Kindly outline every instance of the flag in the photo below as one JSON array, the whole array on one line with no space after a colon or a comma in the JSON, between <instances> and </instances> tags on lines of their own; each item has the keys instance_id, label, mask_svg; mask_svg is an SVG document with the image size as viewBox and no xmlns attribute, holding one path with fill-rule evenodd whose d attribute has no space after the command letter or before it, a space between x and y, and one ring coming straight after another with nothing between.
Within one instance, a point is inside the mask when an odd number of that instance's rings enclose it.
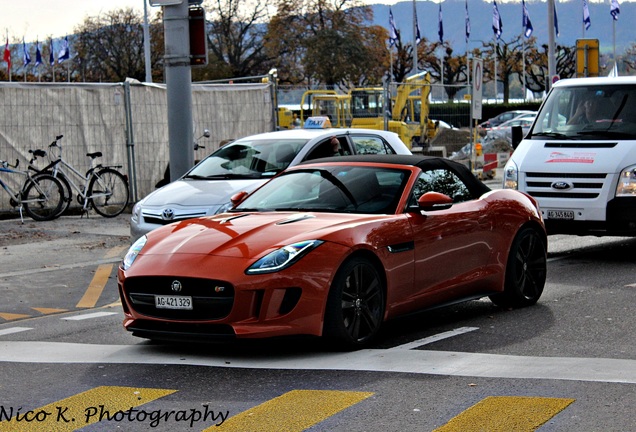
<instances>
[{"instance_id":1,"label":"flag","mask_svg":"<svg viewBox=\"0 0 636 432\"><path fill-rule=\"evenodd\" d=\"M62 43L62 49L59 51L58 56L58 63L62 63L65 59L66 60L70 58L70 52L68 42L68 37L67 35Z\"/></svg>"},{"instance_id":2,"label":"flag","mask_svg":"<svg viewBox=\"0 0 636 432\"><path fill-rule=\"evenodd\" d=\"M389 32L390 30L389 37L389 43L391 47L397 44L399 38L397 30L395 24L394 19L391 8L389 10L389 25L390 27Z\"/></svg>"},{"instance_id":3,"label":"flag","mask_svg":"<svg viewBox=\"0 0 636 432\"><path fill-rule=\"evenodd\" d=\"M50 41L50 50L49 61L51 66L54 66L55 63L54 54L53 40L51 38Z\"/></svg>"},{"instance_id":4,"label":"flag","mask_svg":"<svg viewBox=\"0 0 636 432\"><path fill-rule=\"evenodd\" d=\"M554 5L554 24L556 37L560 36L559 35L559 31L557 13L556 4L556 0L555 0Z\"/></svg>"},{"instance_id":5,"label":"flag","mask_svg":"<svg viewBox=\"0 0 636 432\"><path fill-rule=\"evenodd\" d=\"M502 22L497 5L496 0L493 0L493 12L492 27L495 35L497 39L500 39L502 32Z\"/></svg>"},{"instance_id":6,"label":"flag","mask_svg":"<svg viewBox=\"0 0 636 432\"><path fill-rule=\"evenodd\" d=\"M415 12L415 16L414 16L416 27L416 36L415 40L416 44L419 44L421 40L421 34L418 20L417 19L416 10Z\"/></svg>"},{"instance_id":7,"label":"flag","mask_svg":"<svg viewBox=\"0 0 636 432\"><path fill-rule=\"evenodd\" d=\"M589 11L588 2L587 0L583 0L583 22L585 26L585 30L588 30L591 26L591 21Z\"/></svg>"},{"instance_id":8,"label":"flag","mask_svg":"<svg viewBox=\"0 0 636 432\"><path fill-rule=\"evenodd\" d=\"M5 47L3 59L6 63L7 62L9 74L11 70L11 53L9 47L8 37L7 36L7 41Z\"/></svg>"},{"instance_id":9,"label":"flag","mask_svg":"<svg viewBox=\"0 0 636 432\"><path fill-rule=\"evenodd\" d=\"M470 26L469 14L468 9L468 0L466 0L465 7L465 33L466 43L470 42L469 41L471 29Z\"/></svg>"},{"instance_id":10,"label":"flag","mask_svg":"<svg viewBox=\"0 0 636 432\"><path fill-rule=\"evenodd\" d=\"M34 65L36 67L42 64L42 57L39 45L39 41L36 41L36 59Z\"/></svg>"},{"instance_id":11,"label":"flag","mask_svg":"<svg viewBox=\"0 0 636 432\"><path fill-rule=\"evenodd\" d=\"M26 46L24 39L23 37L23 55L24 65L25 67L29 64L31 63L31 58Z\"/></svg>"},{"instance_id":12,"label":"flag","mask_svg":"<svg viewBox=\"0 0 636 432\"><path fill-rule=\"evenodd\" d=\"M610 13L615 21L619 20L618 19L618 16L620 13L619 3L618 0L611 0L611 6Z\"/></svg>"},{"instance_id":13,"label":"flag","mask_svg":"<svg viewBox=\"0 0 636 432\"><path fill-rule=\"evenodd\" d=\"M440 43L443 43L443 37L444 35L443 26L442 11L441 2L439 5L439 17L438 21L439 21L438 27L438 31L439 39Z\"/></svg>"},{"instance_id":14,"label":"flag","mask_svg":"<svg viewBox=\"0 0 636 432\"><path fill-rule=\"evenodd\" d=\"M522 26L524 30L524 34L526 38L528 38L532 35L533 29L533 27L530 20L528 11L525 2L525 0L522 0L523 17L522 18Z\"/></svg>"}]
</instances>

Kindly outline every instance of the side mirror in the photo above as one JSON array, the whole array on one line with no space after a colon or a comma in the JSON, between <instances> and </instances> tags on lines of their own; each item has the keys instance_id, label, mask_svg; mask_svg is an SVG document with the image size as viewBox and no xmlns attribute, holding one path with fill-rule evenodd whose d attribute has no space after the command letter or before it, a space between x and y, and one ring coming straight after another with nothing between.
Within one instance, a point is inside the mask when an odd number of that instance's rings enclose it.
<instances>
[{"instance_id":1,"label":"side mirror","mask_svg":"<svg viewBox=\"0 0 636 432\"><path fill-rule=\"evenodd\" d=\"M204 129L204 131L203 136L207 138L208 138L212 135L210 135L210 131L208 129Z\"/></svg>"},{"instance_id":2,"label":"side mirror","mask_svg":"<svg viewBox=\"0 0 636 432\"><path fill-rule=\"evenodd\" d=\"M513 149L516 149L523 138L523 134L522 127L520 126L512 126L511 129L511 137L512 145Z\"/></svg>"},{"instance_id":3,"label":"side mirror","mask_svg":"<svg viewBox=\"0 0 636 432\"><path fill-rule=\"evenodd\" d=\"M444 194L436 192L427 192L421 196L418 200L418 205L421 210L430 211L441 210L450 208L453 204L453 199L450 197Z\"/></svg>"},{"instance_id":4,"label":"side mirror","mask_svg":"<svg viewBox=\"0 0 636 432\"><path fill-rule=\"evenodd\" d=\"M233 207L237 205L243 201L249 194L249 193L245 191L242 191L235 194L231 197L230 201Z\"/></svg>"}]
</instances>

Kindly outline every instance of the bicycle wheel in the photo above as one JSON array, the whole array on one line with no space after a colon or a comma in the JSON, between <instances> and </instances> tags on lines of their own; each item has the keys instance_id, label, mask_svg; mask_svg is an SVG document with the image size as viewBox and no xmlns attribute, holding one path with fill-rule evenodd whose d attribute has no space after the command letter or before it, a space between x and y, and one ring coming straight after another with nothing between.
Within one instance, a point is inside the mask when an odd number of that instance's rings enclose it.
<instances>
[{"instance_id":1,"label":"bicycle wheel","mask_svg":"<svg viewBox=\"0 0 636 432\"><path fill-rule=\"evenodd\" d=\"M70 206L73 200L73 191L69 182L65 175L61 173L57 173L57 175L53 175L49 170L44 173L40 173L33 176L33 178L37 180L39 176L44 175L49 175L54 177L59 180L63 187L64 193L64 200L60 211L60 215L64 214Z\"/></svg>"},{"instance_id":2,"label":"bicycle wheel","mask_svg":"<svg viewBox=\"0 0 636 432\"><path fill-rule=\"evenodd\" d=\"M127 179L119 172L110 168L105 168L95 173L88 186L88 194L90 203L97 213L105 217L114 217L122 213L125 209L128 203L129 197L129 192Z\"/></svg>"},{"instance_id":3,"label":"bicycle wheel","mask_svg":"<svg viewBox=\"0 0 636 432\"><path fill-rule=\"evenodd\" d=\"M25 212L33 219L37 221L45 221L54 219L60 217L65 195L64 188L59 180L48 174L40 174L37 179L28 179L22 192L22 202Z\"/></svg>"}]
</instances>

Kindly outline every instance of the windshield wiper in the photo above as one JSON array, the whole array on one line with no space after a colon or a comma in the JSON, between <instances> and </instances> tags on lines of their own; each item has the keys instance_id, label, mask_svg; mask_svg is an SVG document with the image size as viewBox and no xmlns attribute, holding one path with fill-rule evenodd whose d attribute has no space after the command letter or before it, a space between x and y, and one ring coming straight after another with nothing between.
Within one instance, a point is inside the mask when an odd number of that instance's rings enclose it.
<instances>
[{"instance_id":1,"label":"windshield wiper","mask_svg":"<svg viewBox=\"0 0 636 432\"><path fill-rule=\"evenodd\" d=\"M563 133L553 132L535 132L537 133L533 133L529 136L542 136L554 138L567 139L572 139L572 137L564 134Z\"/></svg>"},{"instance_id":2,"label":"windshield wiper","mask_svg":"<svg viewBox=\"0 0 636 432\"><path fill-rule=\"evenodd\" d=\"M216 174L204 176L200 175L193 174L183 177L187 179L202 180L208 180L229 179L252 178L259 178L261 177L260 173L243 174L227 173L222 174Z\"/></svg>"}]
</instances>

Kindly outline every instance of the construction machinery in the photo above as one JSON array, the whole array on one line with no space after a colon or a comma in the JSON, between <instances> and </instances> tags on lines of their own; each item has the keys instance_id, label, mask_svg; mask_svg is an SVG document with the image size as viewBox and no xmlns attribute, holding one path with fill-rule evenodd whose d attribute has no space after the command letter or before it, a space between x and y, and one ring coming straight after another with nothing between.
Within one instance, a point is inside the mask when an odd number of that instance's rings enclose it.
<instances>
[{"instance_id":1,"label":"construction machinery","mask_svg":"<svg viewBox=\"0 0 636 432\"><path fill-rule=\"evenodd\" d=\"M430 142L437 132L437 128L434 122L429 119L430 76L426 71L407 78L405 82L397 85L395 92L395 97L391 97L389 90L382 87L369 87L353 88L347 95L339 94L334 90L309 90L304 93L301 102L300 119L302 123L309 115L305 108L310 108L311 116L327 116L334 127L341 128L345 127L387 130L397 133L405 144L410 148L414 146L423 146Z\"/></svg>"}]
</instances>

